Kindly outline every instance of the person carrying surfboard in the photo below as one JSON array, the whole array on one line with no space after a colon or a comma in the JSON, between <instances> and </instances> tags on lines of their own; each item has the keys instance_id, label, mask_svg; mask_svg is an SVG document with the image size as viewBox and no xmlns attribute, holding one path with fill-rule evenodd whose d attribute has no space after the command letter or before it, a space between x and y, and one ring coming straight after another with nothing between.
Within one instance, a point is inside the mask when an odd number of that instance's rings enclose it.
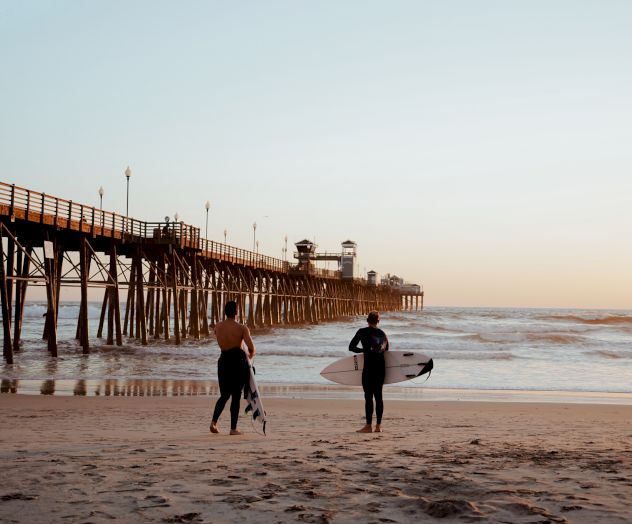
<instances>
[{"instance_id":1,"label":"person carrying surfboard","mask_svg":"<svg viewBox=\"0 0 632 524\"><path fill-rule=\"evenodd\" d=\"M387 336L381 329L377 328L380 319L378 311L371 311L367 318L368 327L359 329L349 344L349 350L355 353L364 353L364 365L362 373L362 384L364 392L366 424L358 432L363 433L382 432L381 424L383 413L383 404L382 391L385 375L385 363L384 352L389 350L389 344ZM375 406L376 422L375 429L371 428L374 409L373 399L375 399ZM357 347L359 342L362 347Z\"/></svg>"},{"instance_id":2,"label":"person carrying surfboard","mask_svg":"<svg viewBox=\"0 0 632 524\"><path fill-rule=\"evenodd\" d=\"M248 327L236 321L237 303L233 301L228 301L225 306L224 311L226 318L215 326L215 332L218 344L221 350L221 354L218 360L218 377L220 396L216 403L210 427L211 433L220 433L217 423L227 401L231 398L230 410L231 424L230 435L240 435L241 431L237 429L241 395L243 389L249 378L248 358L252 359L257 351L250 334ZM248 350L248 356L243 348L244 343Z\"/></svg>"}]
</instances>

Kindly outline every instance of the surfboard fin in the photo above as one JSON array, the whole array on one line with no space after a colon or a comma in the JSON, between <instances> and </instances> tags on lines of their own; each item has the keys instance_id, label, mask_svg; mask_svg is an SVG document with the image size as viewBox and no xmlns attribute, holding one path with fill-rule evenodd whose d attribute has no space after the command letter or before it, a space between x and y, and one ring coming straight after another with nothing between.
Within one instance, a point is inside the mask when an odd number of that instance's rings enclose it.
<instances>
[{"instance_id":1,"label":"surfboard fin","mask_svg":"<svg viewBox=\"0 0 632 524\"><path fill-rule=\"evenodd\" d=\"M420 376L426 373L428 373L428 379L434 366L433 361L431 358L424 366L420 372L417 376Z\"/></svg>"}]
</instances>

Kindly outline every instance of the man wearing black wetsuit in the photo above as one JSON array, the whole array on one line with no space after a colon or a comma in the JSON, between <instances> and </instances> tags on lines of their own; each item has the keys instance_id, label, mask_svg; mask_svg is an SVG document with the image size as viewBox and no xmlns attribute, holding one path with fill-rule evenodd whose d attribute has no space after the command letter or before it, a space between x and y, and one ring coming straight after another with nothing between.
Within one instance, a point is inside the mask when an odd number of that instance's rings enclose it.
<instances>
[{"instance_id":1,"label":"man wearing black wetsuit","mask_svg":"<svg viewBox=\"0 0 632 524\"><path fill-rule=\"evenodd\" d=\"M377 325L380 319L378 311L371 311L367 317L368 327L359 329L349 344L349 350L355 353L364 353L364 365L362 373L362 385L364 390L365 402L366 425L357 432L366 433L373 432L372 425L372 418L374 409L373 398L375 398L375 405L376 421L375 432L382 432L381 425L383 410L382 390L385 376L385 360L384 353L389 347L387 336ZM359 342L362 347L357 347Z\"/></svg>"}]
</instances>

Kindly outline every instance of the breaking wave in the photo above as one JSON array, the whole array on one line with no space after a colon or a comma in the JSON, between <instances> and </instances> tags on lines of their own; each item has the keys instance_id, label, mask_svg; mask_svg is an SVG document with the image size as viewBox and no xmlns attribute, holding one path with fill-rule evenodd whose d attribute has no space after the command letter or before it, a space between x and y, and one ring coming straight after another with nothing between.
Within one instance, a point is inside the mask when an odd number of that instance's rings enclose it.
<instances>
[{"instance_id":1,"label":"breaking wave","mask_svg":"<svg viewBox=\"0 0 632 524\"><path fill-rule=\"evenodd\" d=\"M539 342L559 345L578 344L582 343L586 338L580 335L553 333L505 333L500 332L496 333L479 333L463 335L456 335L461 340L471 340L483 343L504 344L513 344L527 342Z\"/></svg>"},{"instance_id":2,"label":"breaking wave","mask_svg":"<svg viewBox=\"0 0 632 524\"><path fill-rule=\"evenodd\" d=\"M590 353L604 358L611 359L617 359L632 358L632 353L629 355L623 355L619 353L613 351L603 350L597 350Z\"/></svg>"},{"instance_id":3,"label":"breaking wave","mask_svg":"<svg viewBox=\"0 0 632 524\"><path fill-rule=\"evenodd\" d=\"M511 361L519 358L507 352L480 352L458 351L449 351L445 352L441 352L436 355L435 361L439 363L443 360L477 361Z\"/></svg>"},{"instance_id":4,"label":"breaking wave","mask_svg":"<svg viewBox=\"0 0 632 524\"><path fill-rule=\"evenodd\" d=\"M604 317L592 318L587 318L575 315L553 315L549 317L539 317L543 320L549 320L570 321L582 324L597 325L632 325L632 316L620 315L609 315Z\"/></svg>"}]
</instances>

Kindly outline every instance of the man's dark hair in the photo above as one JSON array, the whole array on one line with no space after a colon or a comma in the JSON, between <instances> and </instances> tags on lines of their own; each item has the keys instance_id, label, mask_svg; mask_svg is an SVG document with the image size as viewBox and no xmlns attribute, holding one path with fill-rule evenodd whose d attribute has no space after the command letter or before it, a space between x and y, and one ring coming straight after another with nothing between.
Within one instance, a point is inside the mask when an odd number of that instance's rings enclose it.
<instances>
[{"instance_id":1,"label":"man's dark hair","mask_svg":"<svg viewBox=\"0 0 632 524\"><path fill-rule=\"evenodd\" d=\"M372 311L368 313L367 322L370 324L377 324L379 321L379 313L376 311Z\"/></svg>"},{"instance_id":2,"label":"man's dark hair","mask_svg":"<svg viewBox=\"0 0 632 524\"><path fill-rule=\"evenodd\" d=\"M235 318L237 311L237 303L234 301L228 301L225 305L224 312L227 318Z\"/></svg>"}]
</instances>

